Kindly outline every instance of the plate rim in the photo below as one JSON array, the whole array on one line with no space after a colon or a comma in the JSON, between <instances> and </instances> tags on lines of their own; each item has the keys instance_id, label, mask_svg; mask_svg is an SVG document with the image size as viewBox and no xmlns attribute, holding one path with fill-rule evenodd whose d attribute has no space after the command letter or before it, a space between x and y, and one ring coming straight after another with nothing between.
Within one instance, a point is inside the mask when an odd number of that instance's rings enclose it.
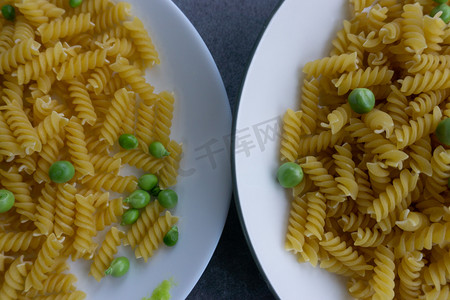
<instances>
[{"instance_id":1,"label":"plate rim","mask_svg":"<svg viewBox=\"0 0 450 300\"><path fill-rule=\"evenodd\" d=\"M231 134L231 141L230 145L231 151L231 164L232 180L233 196L240 225L250 252L253 259L264 281L275 298L280 300L280 297L272 285L257 256L249 235L244 219L237 185L236 160L236 153L235 148L237 125L237 119L242 98L243 91L246 83L249 70L252 65L256 52L259 47L260 43L266 32L268 27L283 5L287 0L280 0L276 5L263 26L255 42L251 51L250 57L245 68L245 72L240 86L237 100L234 109L233 114Z\"/></svg>"}]
</instances>

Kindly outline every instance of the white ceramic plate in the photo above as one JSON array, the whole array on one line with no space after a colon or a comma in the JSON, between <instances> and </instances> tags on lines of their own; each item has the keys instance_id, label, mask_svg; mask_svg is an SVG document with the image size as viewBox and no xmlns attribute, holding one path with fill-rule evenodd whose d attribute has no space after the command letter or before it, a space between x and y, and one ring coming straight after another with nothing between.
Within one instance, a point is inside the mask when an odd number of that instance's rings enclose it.
<instances>
[{"instance_id":1,"label":"white ceramic plate","mask_svg":"<svg viewBox=\"0 0 450 300\"><path fill-rule=\"evenodd\" d=\"M118 255L125 255L130 258L131 265L128 274L122 278L106 277L99 284L89 275L89 263L84 263L80 260L74 263L72 270L78 277L77 287L87 293L87 299L102 299L117 300L121 299L139 300L143 297L149 297L154 289L164 280L172 279L175 285L171 290L172 299L185 299L195 285L208 263L216 247L225 223L231 197L231 175L229 157L229 143L231 127L231 113L225 89L215 64L207 48L199 35L192 25L179 9L169 0L129 0L133 7L132 13L140 18L146 26L160 55L161 64L148 72L149 81L155 86L156 92L163 90L174 91L176 101L172 132L172 138L183 143L184 156L182 160L178 183L175 188L179 196L178 206L171 212L179 218L179 241L174 247L168 248L163 245L147 263L134 259L134 254L129 247L121 247Z\"/></svg>"},{"instance_id":2,"label":"white ceramic plate","mask_svg":"<svg viewBox=\"0 0 450 300\"><path fill-rule=\"evenodd\" d=\"M298 264L294 255L285 251L284 247L289 208L288 194L276 181L276 172L279 165L279 149L282 117L288 108L298 109L301 70L306 62L326 56L329 52L332 38L337 30L341 28L343 19L347 16L347 0L328 0L325 5L317 5L317 1L286 0L279 8L268 25L253 56L242 90L235 126L235 141L232 150L234 154L235 188L237 204L245 234L261 271L276 295L281 299L309 299L332 300L348 298L344 282L337 277L325 271L307 264Z\"/></svg>"}]
</instances>

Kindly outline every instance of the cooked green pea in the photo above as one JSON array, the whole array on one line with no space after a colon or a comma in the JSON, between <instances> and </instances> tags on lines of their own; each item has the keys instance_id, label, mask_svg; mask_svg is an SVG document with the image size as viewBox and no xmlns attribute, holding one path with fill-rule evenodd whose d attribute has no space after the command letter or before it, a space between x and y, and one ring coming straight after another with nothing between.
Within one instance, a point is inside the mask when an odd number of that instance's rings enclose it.
<instances>
[{"instance_id":1,"label":"cooked green pea","mask_svg":"<svg viewBox=\"0 0 450 300\"><path fill-rule=\"evenodd\" d=\"M444 4L441 4L432 9L431 13L430 11L430 16L434 17L438 12L442 12L442 14L440 16L440 17L445 23L449 23L450 19L450 8L446 3L442 3Z\"/></svg>"},{"instance_id":2,"label":"cooked green pea","mask_svg":"<svg viewBox=\"0 0 450 300\"><path fill-rule=\"evenodd\" d=\"M128 258L127 258L123 256L117 258L112 261L110 266L105 272L106 275L110 275L114 277L120 277L124 275L128 272L130 264Z\"/></svg>"},{"instance_id":3,"label":"cooked green pea","mask_svg":"<svg viewBox=\"0 0 450 300\"><path fill-rule=\"evenodd\" d=\"M137 190L132 193L126 198L124 200L125 203L129 203L130 204L132 208L139 209L145 207L150 201L150 194L147 192L143 190Z\"/></svg>"},{"instance_id":4,"label":"cooked green pea","mask_svg":"<svg viewBox=\"0 0 450 300\"><path fill-rule=\"evenodd\" d=\"M450 118L446 118L439 123L435 131L435 133L438 139L441 143L445 145L450 146Z\"/></svg>"},{"instance_id":5,"label":"cooked green pea","mask_svg":"<svg viewBox=\"0 0 450 300\"><path fill-rule=\"evenodd\" d=\"M73 8L75 8L81 5L82 1L83 0L69 0L69 5Z\"/></svg>"},{"instance_id":6,"label":"cooked green pea","mask_svg":"<svg viewBox=\"0 0 450 300\"><path fill-rule=\"evenodd\" d=\"M138 140L134 135L130 134L122 134L119 138L119 144L123 149L128 150L137 148L137 147L139 144Z\"/></svg>"},{"instance_id":7,"label":"cooked green pea","mask_svg":"<svg viewBox=\"0 0 450 300\"><path fill-rule=\"evenodd\" d=\"M9 211L13 206L15 202L15 198L13 193L8 190L4 189L0 189L0 213L3 213Z\"/></svg>"},{"instance_id":8,"label":"cooked green pea","mask_svg":"<svg viewBox=\"0 0 450 300\"><path fill-rule=\"evenodd\" d=\"M151 190L157 185L158 181L158 177L153 174L143 174L138 180L138 184L139 188L144 189L142 190L149 191Z\"/></svg>"},{"instance_id":9,"label":"cooked green pea","mask_svg":"<svg viewBox=\"0 0 450 300\"><path fill-rule=\"evenodd\" d=\"M286 188L291 188L299 184L303 179L304 175L301 166L293 162L289 162L282 164L279 168L277 172L277 178L280 184L281 185Z\"/></svg>"},{"instance_id":10,"label":"cooked green pea","mask_svg":"<svg viewBox=\"0 0 450 300\"><path fill-rule=\"evenodd\" d=\"M64 183L72 179L75 173L75 169L73 165L68 161L57 161L50 166L49 171L49 176L52 181L56 183Z\"/></svg>"},{"instance_id":11,"label":"cooked green pea","mask_svg":"<svg viewBox=\"0 0 450 300\"><path fill-rule=\"evenodd\" d=\"M2 15L3 15L5 19L12 21L15 19L15 10L13 6L8 4L2 7Z\"/></svg>"},{"instance_id":12,"label":"cooked green pea","mask_svg":"<svg viewBox=\"0 0 450 300\"><path fill-rule=\"evenodd\" d=\"M166 189L160 191L157 197L158 201L164 208L168 208L169 209L175 207L178 201L178 197L175 191L174 191L170 189Z\"/></svg>"},{"instance_id":13,"label":"cooked green pea","mask_svg":"<svg viewBox=\"0 0 450 300\"><path fill-rule=\"evenodd\" d=\"M149 146L149 150L150 154L156 158L162 158L162 157L170 155L170 152L167 151L164 146L161 142L156 141L156 142L151 143Z\"/></svg>"},{"instance_id":14,"label":"cooked green pea","mask_svg":"<svg viewBox=\"0 0 450 300\"><path fill-rule=\"evenodd\" d=\"M140 212L139 211L138 209L133 208L131 209L130 209L123 214L122 219L121 225L130 225L136 222L139 217Z\"/></svg>"},{"instance_id":15,"label":"cooked green pea","mask_svg":"<svg viewBox=\"0 0 450 300\"><path fill-rule=\"evenodd\" d=\"M356 88L349 94L348 98L348 102L352 110L359 114L362 114L370 112L373 108L375 104L375 97L372 91L366 88Z\"/></svg>"},{"instance_id":16,"label":"cooked green pea","mask_svg":"<svg viewBox=\"0 0 450 300\"><path fill-rule=\"evenodd\" d=\"M164 236L163 241L165 244L166 245L170 247L173 246L177 243L178 239L178 227L175 225L167 232L168 233Z\"/></svg>"}]
</instances>

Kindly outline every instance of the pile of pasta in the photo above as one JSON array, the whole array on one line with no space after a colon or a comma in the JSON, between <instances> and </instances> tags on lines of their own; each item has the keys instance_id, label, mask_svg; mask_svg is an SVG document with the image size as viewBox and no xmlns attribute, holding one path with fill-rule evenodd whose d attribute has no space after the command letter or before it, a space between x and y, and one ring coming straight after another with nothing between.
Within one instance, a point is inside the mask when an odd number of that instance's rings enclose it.
<instances>
[{"instance_id":1,"label":"pile of pasta","mask_svg":"<svg viewBox=\"0 0 450 300\"><path fill-rule=\"evenodd\" d=\"M136 257L147 261L161 244L164 236L178 219L156 201L151 202L142 212L137 222L127 228L120 228L117 223L126 208L121 197L114 197L117 192L123 197L137 189L137 177L120 175L122 166L127 165L137 173L151 173L158 176L160 188L175 185L182 149L181 144L170 138L175 99L171 92L156 93L154 87L145 80L145 70L159 63L158 54L142 22L130 14L131 5L125 2L114 3L107 0L84 0L78 8L69 7L69 0L15 0L0 3L13 5L16 12L15 21L8 21L0 16L0 74L1 78L0 103L0 187L11 191L15 197L14 207L6 213L0 214L0 299L83 299L86 293L76 290L76 277L68 272L67 258L92 260L89 273L99 282L121 243L135 249ZM71 161L75 168L75 177L67 183L52 183L47 172L52 163L60 160ZM117 139L123 133L135 134L140 146L132 150L119 150ZM148 144L159 140L171 154L161 159L155 158L148 153Z\"/></svg>"},{"instance_id":2,"label":"pile of pasta","mask_svg":"<svg viewBox=\"0 0 450 300\"><path fill-rule=\"evenodd\" d=\"M296 254L299 262L307 262L348 278L348 292L356 299L450 299L450 194L448 184L450 173L450 149L439 143L433 133L440 121L450 116L450 27L439 18L439 14L432 18L429 13L437 4L431 0L412 1L408 0L350 0L352 16L337 33L329 56L305 64L301 100L297 110L288 109L284 116L281 146L281 160L299 163L305 175L303 181L291 191L293 195L289 216L285 248ZM360 115L352 111L347 101L348 92L356 88L369 88L376 97L375 108L368 113Z\"/></svg>"}]
</instances>

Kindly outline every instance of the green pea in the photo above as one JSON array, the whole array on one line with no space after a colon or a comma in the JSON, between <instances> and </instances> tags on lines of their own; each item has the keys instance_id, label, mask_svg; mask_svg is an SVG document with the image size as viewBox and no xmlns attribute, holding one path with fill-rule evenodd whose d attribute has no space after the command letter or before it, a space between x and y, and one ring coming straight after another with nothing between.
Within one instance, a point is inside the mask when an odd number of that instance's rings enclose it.
<instances>
[{"instance_id":1,"label":"green pea","mask_svg":"<svg viewBox=\"0 0 450 300\"><path fill-rule=\"evenodd\" d=\"M139 144L139 143L137 139L134 135L130 134L122 134L119 138L119 144L123 149L127 150L136 149Z\"/></svg>"},{"instance_id":2,"label":"green pea","mask_svg":"<svg viewBox=\"0 0 450 300\"><path fill-rule=\"evenodd\" d=\"M444 4L441 4L432 9L432 10L430 13L430 14L433 18L438 12L442 12L442 14L440 16L440 17L445 23L449 23L450 19L450 8L446 3L442 3Z\"/></svg>"},{"instance_id":3,"label":"green pea","mask_svg":"<svg viewBox=\"0 0 450 300\"><path fill-rule=\"evenodd\" d=\"M123 214L122 219L121 225L130 225L136 222L139 217L140 212L139 211L138 209L133 208L131 209L130 209Z\"/></svg>"},{"instance_id":4,"label":"green pea","mask_svg":"<svg viewBox=\"0 0 450 300\"><path fill-rule=\"evenodd\" d=\"M8 4L2 7L2 14L6 20L13 21L15 18L15 10L13 6Z\"/></svg>"},{"instance_id":5,"label":"green pea","mask_svg":"<svg viewBox=\"0 0 450 300\"><path fill-rule=\"evenodd\" d=\"M72 179L75 173L75 169L73 165L68 161L57 161L50 166L49 171L49 176L52 181L56 183L64 183Z\"/></svg>"},{"instance_id":6,"label":"green pea","mask_svg":"<svg viewBox=\"0 0 450 300\"><path fill-rule=\"evenodd\" d=\"M169 209L175 207L178 201L178 197L175 191L174 191L170 189L166 189L160 191L157 197L159 204L165 208Z\"/></svg>"},{"instance_id":7,"label":"green pea","mask_svg":"<svg viewBox=\"0 0 450 300\"><path fill-rule=\"evenodd\" d=\"M173 246L177 243L178 239L178 228L175 224L167 233L164 237L163 240L164 244L170 247Z\"/></svg>"},{"instance_id":8,"label":"green pea","mask_svg":"<svg viewBox=\"0 0 450 300\"><path fill-rule=\"evenodd\" d=\"M435 2L439 4L443 4L447 3L448 0L432 0Z\"/></svg>"},{"instance_id":9,"label":"green pea","mask_svg":"<svg viewBox=\"0 0 450 300\"><path fill-rule=\"evenodd\" d=\"M297 185L303 180L304 176L301 166L293 162L287 162L280 166L277 172L277 178L281 186L285 187L286 188L291 188Z\"/></svg>"},{"instance_id":10,"label":"green pea","mask_svg":"<svg viewBox=\"0 0 450 300\"><path fill-rule=\"evenodd\" d=\"M69 0L69 5L73 8L75 8L81 5L82 1L83 0Z\"/></svg>"},{"instance_id":11,"label":"green pea","mask_svg":"<svg viewBox=\"0 0 450 300\"><path fill-rule=\"evenodd\" d=\"M157 197L161 191L160 187L157 185L152 189L150 191L150 195L154 197Z\"/></svg>"},{"instance_id":12,"label":"green pea","mask_svg":"<svg viewBox=\"0 0 450 300\"><path fill-rule=\"evenodd\" d=\"M112 261L110 266L105 272L106 275L110 275L114 277L120 277L124 275L128 272L130 265L128 258L127 258L123 256L117 258Z\"/></svg>"},{"instance_id":13,"label":"green pea","mask_svg":"<svg viewBox=\"0 0 450 300\"><path fill-rule=\"evenodd\" d=\"M435 133L438 139L441 143L445 145L450 146L450 118L446 118L439 123L435 131Z\"/></svg>"},{"instance_id":14,"label":"green pea","mask_svg":"<svg viewBox=\"0 0 450 300\"><path fill-rule=\"evenodd\" d=\"M13 206L15 202L15 198L13 193L8 190L4 189L0 189L0 213L3 213L9 211Z\"/></svg>"},{"instance_id":15,"label":"green pea","mask_svg":"<svg viewBox=\"0 0 450 300\"><path fill-rule=\"evenodd\" d=\"M150 200L150 194L147 192L143 190L137 190L132 193L125 199L124 200L125 203L130 203L131 207L137 209L143 208L149 204Z\"/></svg>"},{"instance_id":16,"label":"green pea","mask_svg":"<svg viewBox=\"0 0 450 300\"><path fill-rule=\"evenodd\" d=\"M151 190L157 185L158 181L158 177L153 174L143 174L138 180L138 184L139 188L144 189L142 190L149 191Z\"/></svg>"},{"instance_id":17,"label":"green pea","mask_svg":"<svg viewBox=\"0 0 450 300\"><path fill-rule=\"evenodd\" d=\"M348 99L349 104L352 110L359 114L362 114L370 112L373 108L375 104L375 97L372 91L366 88L356 88L349 94Z\"/></svg>"},{"instance_id":18,"label":"green pea","mask_svg":"<svg viewBox=\"0 0 450 300\"><path fill-rule=\"evenodd\" d=\"M161 142L156 141L156 142L151 143L149 146L149 150L150 154L156 158L162 158L162 157L170 155L170 152L167 151L164 146Z\"/></svg>"}]
</instances>

